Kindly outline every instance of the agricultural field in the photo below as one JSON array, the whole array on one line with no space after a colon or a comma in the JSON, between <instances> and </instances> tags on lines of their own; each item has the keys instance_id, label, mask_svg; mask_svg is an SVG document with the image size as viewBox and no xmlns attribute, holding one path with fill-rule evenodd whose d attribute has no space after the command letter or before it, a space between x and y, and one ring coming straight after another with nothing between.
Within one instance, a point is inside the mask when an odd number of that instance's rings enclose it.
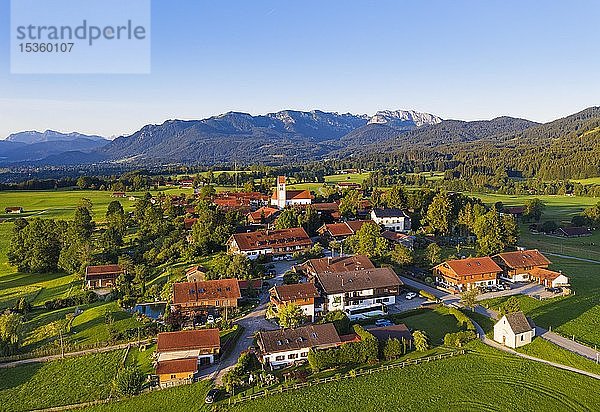
<instances>
[{"instance_id":1,"label":"agricultural field","mask_svg":"<svg viewBox=\"0 0 600 412\"><path fill-rule=\"evenodd\" d=\"M572 288L575 292L572 296L560 297L542 301L526 296L518 296L521 308L527 315L532 317L536 324L545 328L549 328L566 336L575 336L576 340L593 345L600 345L600 264L587 263L570 259L551 257L553 264L550 268L556 270L562 270L571 280ZM508 298L497 298L483 301L483 304L493 309L497 307Z\"/></svg>"},{"instance_id":2,"label":"agricultural field","mask_svg":"<svg viewBox=\"0 0 600 412\"><path fill-rule=\"evenodd\" d=\"M78 403L107 398L111 393L112 381L116 374L125 354L124 349L111 352L87 355L80 357L44 363L38 363L12 368L0 369L0 410L16 412Z\"/></svg>"},{"instance_id":3,"label":"agricultural field","mask_svg":"<svg viewBox=\"0 0 600 412\"><path fill-rule=\"evenodd\" d=\"M594 410L598 402L599 381L583 376L505 354L484 346L478 341L468 345L472 351L465 355L424 364L326 384L312 386L302 390L266 397L233 406L229 409L237 412L267 410L304 411L353 411L372 410L439 411L458 410L465 411L500 410L523 411L559 410L580 411Z\"/></svg>"}]
</instances>

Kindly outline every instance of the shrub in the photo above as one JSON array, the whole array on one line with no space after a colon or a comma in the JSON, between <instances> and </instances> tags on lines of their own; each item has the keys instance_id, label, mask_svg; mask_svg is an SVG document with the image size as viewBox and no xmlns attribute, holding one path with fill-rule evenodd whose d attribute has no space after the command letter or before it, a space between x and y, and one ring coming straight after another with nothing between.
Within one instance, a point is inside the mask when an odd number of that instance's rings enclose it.
<instances>
[{"instance_id":1,"label":"shrub","mask_svg":"<svg viewBox=\"0 0 600 412\"><path fill-rule=\"evenodd\" d=\"M118 372L115 378L115 388L120 395L125 396L132 396L137 394L141 391L145 377L145 376L137 366L131 366L123 369Z\"/></svg>"},{"instance_id":2,"label":"shrub","mask_svg":"<svg viewBox=\"0 0 600 412\"><path fill-rule=\"evenodd\" d=\"M383 358L386 360L391 360L397 358L403 354L403 346L401 342L396 338L391 338L386 340L383 349Z\"/></svg>"},{"instance_id":3,"label":"shrub","mask_svg":"<svg viewBox=\"0 0 600 412\"><path fill-rule=\"evenodd\" d=\"M313 371L317 371L329 368L344 365L378 361L378 341L372 334L365 330L359 325L354 325L354 331L362 339L358 342L352 342L344 344L337 348L322 350L318 350L310 349L308 356L308 361L310 366Z\"/></svg>"},{"instance_id":4,"label":"shrub","mask_svg":"<svg viewBox=\"0 0 600 412\"><path fill-rule=\"evenodd\" d=\"M75 306L93 303L98 299L96 294L92 290L87 292L65 298L58 298L50 301L46 301L44 305L47 310L53 310L65 308Z\"/></svg>"},{"instance_id":5,"label":"shrub","mask_svg":"<svg viewBox=\"0 0 600 412\"><path fill-rule=\"evenodd\" d=\"M472 330L468 330L466 331L462 331L454 333L447 333L444 338L444 344L448 346L462 347L467 343L475 339L476 339L476 333Z\"/></svg>"},{"instance_id":6,"label":"shrub","mask_svg":"<svg viewBox=\"0 0 600 412\"><path fill-rule=\"evenodd\" d=\"M419 293L419 295L431 301L433 301L437 302L437 297L430 293L424 290L420 290Z\"/></svg>"},{"instance_id":7,"label":"shrub","mask_svg":"<svg viewBox=\"0 0 600 412\"><path fill-rule=\"evenodd\" d=\"M466 327L467 330L474 331L475 327L471 319L462 312L459 310L455 308L448 308L448 313L454 316L459 324L460 325Z\"/></svg>"},{"instance_id":8,"label":"shrub","mask_svg":"<svg viewBox=\"0 0 600 412\"><path fill-rule=\"evenodd\" d=\"M348 334L350 329L350 320L344 312L340 310L335 310L327 313L323 318L321 323L333 323L339 335Z\"/></svg>"}]
</instances>

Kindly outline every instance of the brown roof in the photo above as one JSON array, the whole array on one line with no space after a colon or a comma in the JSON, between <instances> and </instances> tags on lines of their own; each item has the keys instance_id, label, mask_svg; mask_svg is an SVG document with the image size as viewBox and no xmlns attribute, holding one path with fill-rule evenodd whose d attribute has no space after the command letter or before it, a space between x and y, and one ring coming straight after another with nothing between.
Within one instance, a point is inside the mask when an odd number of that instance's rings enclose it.
<instances>
[{"instance_id":1,"label":"brown roof","mask_svg":"<svg viewBox=\"0 0 600 412\"><path fill-rule=\"evenodd\" d=\"M490 257L486 256L487 257L479 257L454 260L450 260L443 263L440 265L445 265L449 267L458 275L469 275L493 273L498 273L503 271Z\"/></svg>"},{"instance_id":2,"label":"brown roof","mask_svg":"<svg viewBox=\"0 0 600 412\"><path fill-rule=\"evenodd\" d=\"M544 268L534 267L533 269L529 270L529 274L534 277L538 279L542 279L553 280L559 277L562 273L550 270Z\"/></svg>"},{"instance_id":3,"label":"brown roof","mask_svg":"<svg viewBox=\"0 0 600 412\"><path fill-rule=\"evenodd\" d=\"M197 372L198 368L198 358L187 358L185 359L168 360L159 362L156 368L156 374L162 375L165 374L174 374L188 372Z\"/></svg>"},{"instance_id":4,"label":"brown roof","mask_svg":"<svg viewBox=\"0 0 600 412\"><path fill-rule=\"evenodd\" d=\"M377 327L368 329L368 331L376 337L379 341L384 341L388 339L395 338L401 341L404 339L408 341L412 340L412 336L409 330L406 325L402 324L398 324L396 325Z\"/></svg>"},{"instance_id":5,"label":"brown roof","mask_svg":"<svg viewBox=\"0 0 600 412\"><path fill-rule=\"evenodd\" d=\"M301 283L299 284L293 284L277 286L273 287L272 290L275 295L279 300L284 301L289 301L297 299L302 299L318 297L319 294L314 284L310 283Z\"/></svg>"},{"instance_id":6,"label":"brown roof","mask_svg":"<svg viewBox=\"0 0 600 412\"><path fill-rule=\"evenodd\" d=\"M285 184L286 182L286 177L284 176L278 176L277 181L278 184Z\"/></svg>"},{"instance_id":7,"label":"brown roof","mask_svg":"<svg viewBox=\"0 0 600 412\"><path fill-rule=\"evenodd\" d=\"M535 328L533 322L526 317L523 312L516 312L514 313L509 313L505 315L510 327L512 331L516 334L527 332Z\"/></svg>"},{"instance_id":8,"label":"brown roof","mask_svg":"<svg viewBox=\"0 0 600 412\"><path fill-rule=\"evenodd\" d=\"M157 350L159 352L180 351L213 348L220 348L220 339L219 330L215 328L211 329L187 330L175 332L158 333Z\"/></svg>"},{"instance_id":9,"label":"brown roof","mask_svg":"<svg viewBox=\"0 0 600 412\"><path fill-rule=\"evenodd\" d=\"M279 209L274 208L266 206L263 206L257 210L248 214L247 216L251 222L260 222L264 219L268 219L275 214L279 212Z\"/></svg>"},{"instance_id":10,"label":"brown roof","mask_svg":"<svg viewBox=\"0 0 600 412\"><path fill-rule=\"evenodd\" d=\"M240 289L248 289L250 286L254 289L261 289L263 284L263 283L262 279L251 279L249 280L239 280L238 283Z\"/></svg>"},{"instance_id":11,"label":"brown roof","mask_svg":"<svg viewBox=\"0 0 600 412\"><path fill-rule=\"evenodd\" d=\"M85 277L87 281L87 279L91 279L107 277L115 277L124 272L124 268L120 265L113 264L111 265L106 265L86 266L86 273Z\"/></svg>"},{"instance_id":12,"label":"brown roof","mask_svg":"<svg viewBox=\"0 0 600 412\"><path fill-rule=\"evenodd\" d=\"M513 268L519 268L540 266L549 265L551 262L540 252L536 249L532 249L534 250L530 250L507 252L501 253L494 256L501 259L505 262L508 267Z\"/></svg>"},{"instance_id":13,"label":"brown roof","mask_svg":"<svg viewBox=\"0 0 600 412\"><path fill-rule=\"evenodd\" d=\"M308 266L317 274L321 273L344 272L355 270L371 269L375 267L368 257L363 255L351 255L353 256L337 257L330 257L314 259L311 259L304 263L304 266Z\"/></svg>"},{"instance_id":14,"label":"brown roof","mask_svg":"<svg viewBox=\"0 0 600 412\"><path fill-rule=\"evenodd\" d=\"M327 294L347 292L369 289L401 286L403 284L394 271L390 268L376 268L345 272L329 273L324 273L316 274L319 282Z\"/></svg>"},{"instance_id":15,"label":"brown roof","mask_svg":"<svg viewBox=\"0 0 600 412\"><path fill-rule=\"evenodd\" d=\"M266 249L272 247L311 246L312 242L306 232L303 228L291 228L287 229L271 230L233 234L232 236L241 250L247 250Z\"/></svg>"},{"instance_id":16,"label":"brown roof","mask_svg":"<svg viewBox=\"0 0 600 412\"><path fill-rule=\"evenodd\" d=\"M363 220L359 221L352 221L339 223L327 224L320 228L319 232L323 233L328 231L330 235L334 237L343 236L349 236L354 234L362 227L364 223L369 222L373 222L370 220Z\"/></svg>"},{"instance_id":17,"label":"brown roof","mask_svg":"<svg viewBox=\"0 0 600 412\"><path fill-rule=\"evenodd\" d=\"M512 214L521 214L525 213L525 206L505 206L503 209L504 214L505 213Z\"/></svg>"},{"instance_id":18,"label":"brown roof","mask_svg":"<svg viewBox=\"0 0 600 412\"><path fill-rule=\"evenodd\" d=\"M195 302L208 299L239 299L241 296L239 285L237 279L221 279L217 280L209 280L197 282L182 282L173 284L173 304L180 304L190 302Z\"/></svg>"},{"instance_id":19,"label":"brown roof","mask_svg":"<svg viewBox=\"0 0 600 412\"><path fill-rule=\"evenodd\" d=\"M340 337L332 323L308 325L293 329L283 329L271 331L258 332L258 340L261 350L265 353L270 353L294 350L305 348L335 346L341 343Z\"/></svg>"},{"instance_id":20,"label":"brown roof","mask_svg":"<svg viewBox=\"0 0 600 412\"><path fill-rule=\"evenodd\" d=\"M403 233L386 230L387 231L383 231L381 235L386 239L391 241L396 242L403 240L408 240L413 238L414 237Z\"/></svg>"},{"instance_id":21,"label":"brown roof","mask_svg":"<svg viewBox=\"0 0 600 412\"><path fill-rule=\"evenodd\" d=\"M339 211L339 204L334 202L330 203L314 203L311 205L315 210L320 211L329 211L334 212Z\"/></svg>"},{"instance_id":22,"label":"brown roof","mask_svg":"<svg viewBox=\"0 0 600 412\"><path fill-rule=\"evenodd\" d=\"M187 218L185 219L184 220L184 226L185 230L191 230L193 225L197 222L198 219L196 218Z\"/></svg>"},{"instance_id":23,"label":"brown roof","mask_svg":"<svg viewBox=\"0 0 600 412\"><path fill-rule=\"evenodd\" d=\"M573 236L580 236L591 235L591 232L589 228L585 227L562 227L558 229L560 230L559 231L563 232L564 235L568 237Z\"/></svg>"},{"instance_id":24,"label":"brown roof","mask_svg":"<svg viewBox=\"0 0 600 412\"><path fill-rule=\"evenodd\" d=\"M310 190L286 190L286 200L299 199L311 199L314 197L310 194ZM271 198L274 200L278 199L278 192L276 189L273 193Z\"/></svg>"}]
</instances>

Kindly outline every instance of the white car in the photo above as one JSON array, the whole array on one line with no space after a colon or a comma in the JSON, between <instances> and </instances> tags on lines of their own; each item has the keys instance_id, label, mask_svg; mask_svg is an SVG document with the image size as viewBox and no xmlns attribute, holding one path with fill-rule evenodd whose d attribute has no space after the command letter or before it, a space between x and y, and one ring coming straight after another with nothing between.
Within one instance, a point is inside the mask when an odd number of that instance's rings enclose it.
<instances>
[{"instance_id":1,"label":"white car","mask_svg":"<svg viewBox=\"0 0 600 412\"><path fill-rule=\"evenodd\" d=\"M214 323L214 318L212 314L210 314L207 316L206 323Z\"/></svg>"},{"instance_id":2,"label":"white car","mask_svg":"<svg viewBox=\"0 0 600 412\"><path fill-rule=\"evenodd\" d=\"M405 298L408 300L410 300L416 297L417 297L417 293L413 292L408 292L410 293L407 293Z\"/></svg>"}]
</instances>

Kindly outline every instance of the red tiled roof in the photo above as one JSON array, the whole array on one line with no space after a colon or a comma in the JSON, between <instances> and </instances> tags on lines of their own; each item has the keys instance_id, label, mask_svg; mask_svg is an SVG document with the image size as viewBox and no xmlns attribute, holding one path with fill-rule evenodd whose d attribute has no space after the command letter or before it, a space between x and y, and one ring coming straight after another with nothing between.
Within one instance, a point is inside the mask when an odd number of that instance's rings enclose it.
<instances>
[{"instance_id":1,"label":"red tiled roof","mask_svg":"<svg viewBox=\"0 0 600 412\"><path fill-rule=\"evenodd\" d=\"M263 284L263 283L262 279L252 279L248 280L239 280L238 283L240 289L243 290L247 289L251 287L254 289L261 289Z\"/></svg>"},{"instance_id":2,"label":"red tiled roof","mask_svg":"<svg viewBox=\"0 0 600 412\"><path fill-rule=\"evenodd\" d=\"M327 224L319 230L329 232L331 236L335 237L342 236L349 236L355 234L364 224L369 222L374 223L372 220L360 220L356 221L350 221L339 223Z\"/></svg>"},{"instance_id":3,"label":"red tiled roof","mask_svg":"<svg viewBox=\"0 0 600 412\"><path fill-rule=\"evenodd\" d=\"M297 299L302 299L318 297L319 295L318 291L313 283L302 283L298 284L292 284L286 285L276 286L272 288L272 293L274 293L278 300L283 301L289 301Z\"/></svg>"},{"instance_id":4,"label":"red tiled roof","mask_svg":"<svg viewBox=\"0 0 600 412\"><path fill-rule=\"evenodd\" d=\"M247 216L248 216L249 221L254 222L262 222L263 219L268 219L275 214L279 212L279 209L274 208L266 206L263 206L257 210L248 214Z\"/></svg>"},{"instance_id":5,"label":"red tiled roof","mask_svg":"<svg viewBox=\"0 0 600 412\"><path fill-rule=\"evenodd\" d=\"M311 246L312 242L306 232L303 228L291 228L285 229L259 231L233 234L232 236L240 250L244 251L262 249L267 249L273 247L279 248L297 246Z\"/></svg>"},{"instance_id":6,"label":"red tiled roof","mask_svg":"<svg viewBox=\"0 0 600 412\"><path fill-rule=\"evenodd\" d=\"M542 268L536 267L532 268L534 269L529 270L529 274L533 277L535 278L544 280L545 279L549 280L553 280L559 277L562 273Z\"/></svg>"},{"instance_id":7,"label":"red tiled roof","mask_svg":"<svg viewBox=\"0 0 600 412\"><path fill-rule=\"evenodd\" d=\"M191 230L193 225L197 222L198 219L196 218L187 218L185 219L184 220L184 226L185 230Z\"/></svg>"},{"instance_id":8,"label":"red tiled roof","mask_svg":"<svg viewBox=\"0 0 600 412\"><path fill-rule=\"evenodd\" d=\"M518 268L542 266L549 265L551 262L540 252L536 249L529 250L508 252L500 253L494 256L499 258L506 263L507 266L511 268Z\"/></svg>"},{"instance_id":9,"label":"red tiled roof","mask_svg":"<svg viewBox=\"0 0 600 412\"><path fill-rule=\"evenodd\" d=\"M209 280L197 282L181 282L173 284L173 304L179 304L210 299L239 299L241 296L238 279L219 279L217 280Z\"/></svg>"},{"instance_id":10,"label":"red tiled roof","mask_svg":"<svg viewBox=\"0 0 600 412\"><path fill-rule=\"evenodd\" d=\"M157 347L158 352L180 351L187 350L207 349L220 348L220 340L219 329L214 328L212 329L186 330L175 332L164 332L158 334Z\"/></svg>"},{"instance_id":11,"label":"red tiled roof","mask_svg":"<svg viewBox=\"0 0 600 412\"><path fill-rule=\"evenodd\" d=\"M198 358L187 358L185 359L168 360L159 362L156 368L156 374L160 375L169 374L185 373L186 372L195 373L198 369Z\"/></svg>"},{"instance_id":12,"label":"red tiled roof","mask_svg":"<svg viewBox=\"0 0 600 412\"><path fill-rule=\"evenodd\" d=\"M382 237L383 237L388 240L396 242L402 240L408 240L414 237L411 236L403 233L386 230L386 231L382 232Z\"/></svg>"},{"instance_id":13,"label":"red tiled roof","mask_svg":"<svg viewBox=\"0 0 600 412\"><path fill-rule=\"evenodd\" d=\"M313 197L308 190L286 190L286 200L299 199L313 199ZM279 191L275 190L272 195L271 199L275 200L278 199L278 192Z\"/></svg>"},{"instance_id":14,"label":"red tiled roof","mask_svg":"<svg viewBox=\"0 0 600 412\"><path fill-rule=\"evenodd\" d=\"M102 265L90 266L86 267L86 274L85 276L86 280L89 279L106 277L110 277L114 278L120 274L124 271L123 267L120 265L113 264L111 265Z\"/></svg>"},{"instance_id":15,"label":"red tiled roof","mask_svg":"<svg viewBox=\"0 0 600 412\"><path fill-rule=\"evenodd\" d=\"M455 260L450 260L443 263L440 265L446 265L452 269L457 275L470 275L492 273L498 273L503 270L489 257L485 257L479 257Z\"/></svg>"}]
</instances>

